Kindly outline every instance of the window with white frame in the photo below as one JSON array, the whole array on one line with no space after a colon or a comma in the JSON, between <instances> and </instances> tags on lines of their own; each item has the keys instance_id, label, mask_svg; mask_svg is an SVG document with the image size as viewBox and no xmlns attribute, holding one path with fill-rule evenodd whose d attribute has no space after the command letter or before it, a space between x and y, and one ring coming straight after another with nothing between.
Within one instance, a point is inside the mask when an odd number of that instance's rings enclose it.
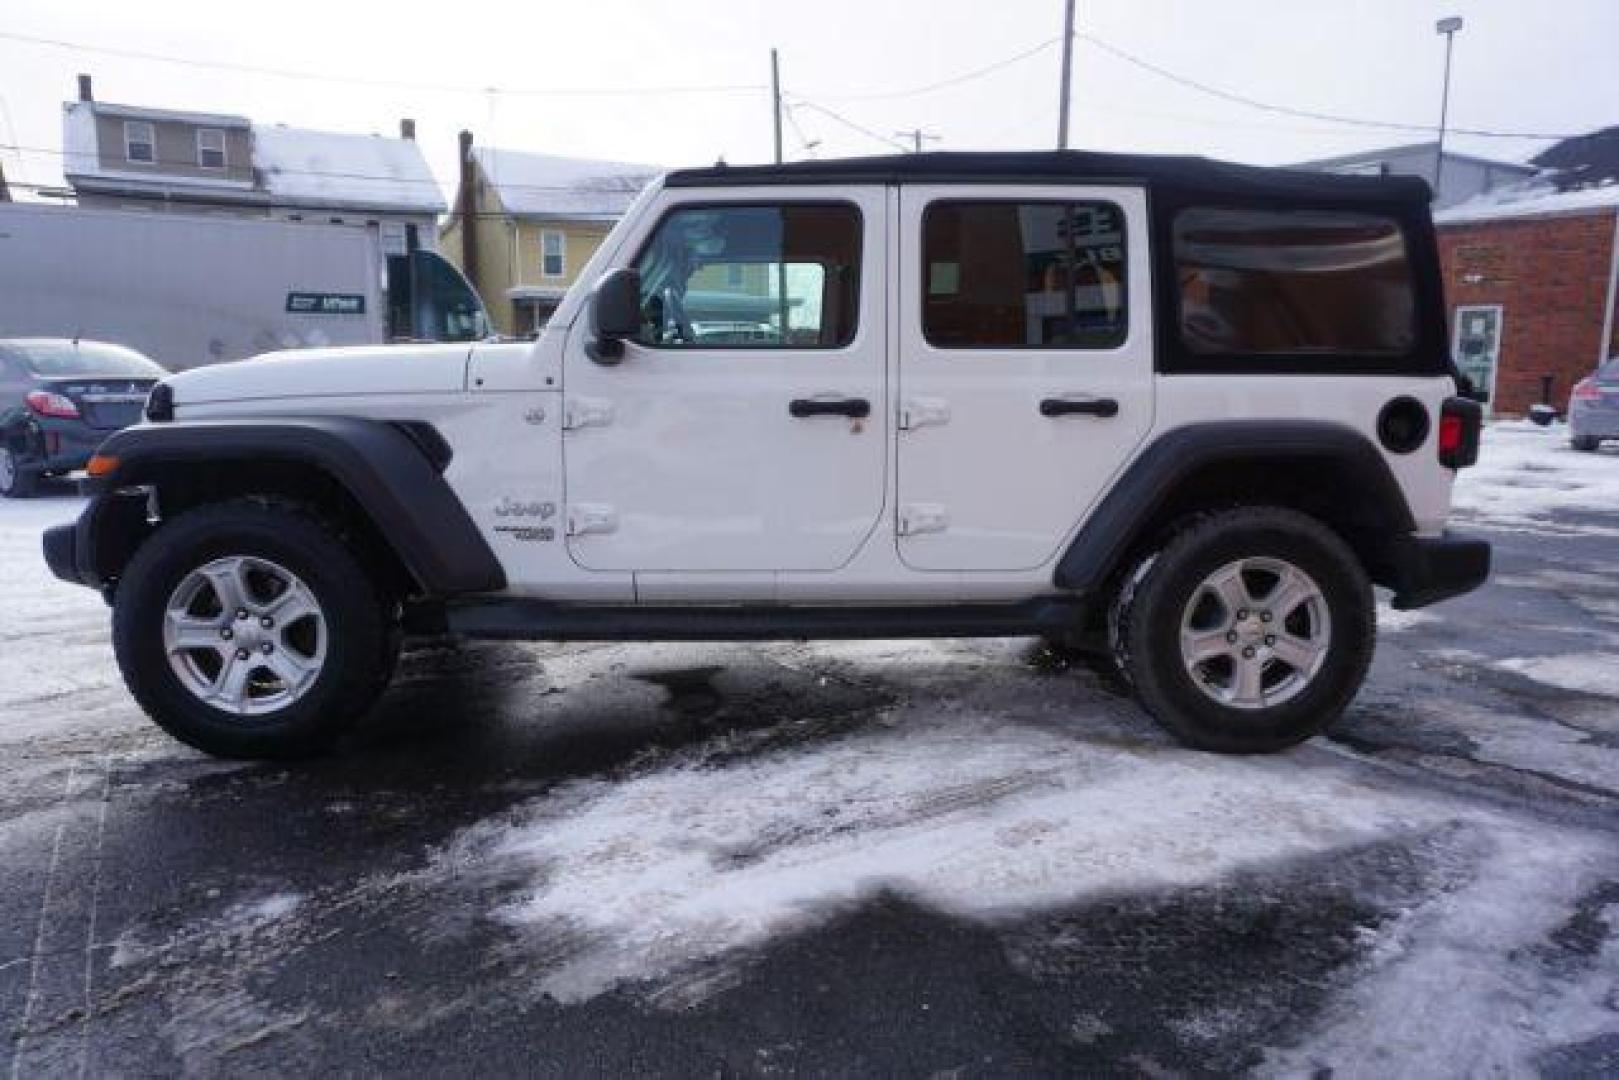
<instances>
[{"instance_id":1,"label":"window with white frame","mask_svg":"<svg viewBox=\"0 0 1619 1080\"><path fill-rule=\"evenodd\" d=\"M560 231L544 230L541 234L541 274L545 277L562 277L565 273L565 235Z\"/></svg>"},{"instance_id":2,"label":"window with white frame","mask_svg":"<svg viewBox=\"0 0 1619 1080\"><path fill-rule=\"evenodd\" d=\"M155 163L155 135L153 123L141 121L125 121L124 128L126 159L131 162Z\"/></svg>"},{"instance_id":3,"label":"window with white frame","mask_svg":"<svg viewBox=\"0 0 1619 1080\"><path fill-rule=\"evenodd\" d=\"M227 165L225 132L220 129L201 128L196 132L197 150L197 163L199 167L213 169L224 169Z\"/></svg>"}]
</instances>

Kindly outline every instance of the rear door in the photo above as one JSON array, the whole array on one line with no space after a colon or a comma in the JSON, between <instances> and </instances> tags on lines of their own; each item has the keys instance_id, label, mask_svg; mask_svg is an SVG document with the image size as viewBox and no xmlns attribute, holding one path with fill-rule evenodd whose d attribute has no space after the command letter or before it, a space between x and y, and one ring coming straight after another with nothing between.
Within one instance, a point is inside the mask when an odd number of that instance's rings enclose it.
<instances>
[{"instance_id":1,"label":"rear door","mask_svg":"<svg viewBox=\"0 0 1619 1080\"><path fill-rule=\"evenodd\" d=\"M582 568L646 572L829 571L845 564L874 532L883 509L888 422L885 263L887 255L884 188L874 186L828 192L827 188L667 192L645 231L627 240L628 264L641 272L643 330L610 367L591 360L587 317L577 321L567 344L564 410L568 551ZM708 599L726 599L725 578L709 575Z\"/></svg>"},{"instance_id":2,"label":"rear door","mask_svg":"<svg viewBox=\"0 0 1619 1080\"><path fill-rule=\"evenodd\" d=\"M1002 187L953 185L905 187L901 192L900 329L897 532L902 561L918 570L1025 571L1048 562L1150 431L1153 417L1153 361L1146 203L1141 189L1079 186Z\"/></svg>"}]
</instances>

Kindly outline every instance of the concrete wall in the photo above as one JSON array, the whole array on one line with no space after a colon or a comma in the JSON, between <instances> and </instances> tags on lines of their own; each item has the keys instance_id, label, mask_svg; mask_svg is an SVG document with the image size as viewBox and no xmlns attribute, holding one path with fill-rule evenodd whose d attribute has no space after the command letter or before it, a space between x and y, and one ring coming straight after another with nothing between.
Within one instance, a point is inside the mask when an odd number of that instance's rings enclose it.
<instances>
[{"instance_id":1,"label":"concrete wall","mask_svg":"<svg viewBox=\"0 0 1619 1080\"><path fill-rule=\"evenodd\" d=\"M1457 306L1496 304L1503 306L1501 354L1497 370L1494 409L1497 415L1519 415L1541 400L1541 377L1552 375L1551 403L1564 408L1573 383L1591 372L1597 363L1614 243L1615 211L1608 210L1580 215L1448 224L1438 229L1449 323L1452 327ZM1619 351L1619 339L1608 343L1606 356Z\"/></svg>"}]
</instances>

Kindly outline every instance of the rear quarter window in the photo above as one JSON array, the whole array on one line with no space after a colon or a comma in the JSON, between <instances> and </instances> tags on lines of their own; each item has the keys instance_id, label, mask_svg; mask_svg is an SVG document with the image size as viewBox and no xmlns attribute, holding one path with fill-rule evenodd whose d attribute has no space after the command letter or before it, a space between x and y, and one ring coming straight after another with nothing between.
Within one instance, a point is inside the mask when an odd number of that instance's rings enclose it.
<instances>
[{"instance_id":1,"label":"rear quarter window","mask_svg":"<svg viewBox=\"0 0 1619 1080\"><path fill-rule=\"evenodd\" d=\"M1413 279L1404 232L1394 218L1368 213L1320 210L1279 210L1193 206L1181 210L1173 220L1173 246L1180 344L1189 357L1275 358L1279 369L1285 368L1285 358L1396 358L1411 354L1417 345L1417 315Z\"/></svg>"}]
</instances>

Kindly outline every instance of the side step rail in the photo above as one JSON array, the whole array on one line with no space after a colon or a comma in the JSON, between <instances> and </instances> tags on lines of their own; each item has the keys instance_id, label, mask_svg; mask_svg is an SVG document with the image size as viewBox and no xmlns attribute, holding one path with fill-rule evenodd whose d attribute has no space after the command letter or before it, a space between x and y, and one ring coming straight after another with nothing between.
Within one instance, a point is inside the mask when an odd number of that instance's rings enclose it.
<instances>
[{"instance_id":1,"label":"side step rail","mask_svg":"<svg viewBox=\"0 0 1619 1080\"><path fill-rule=\"evenodd\" d=\"M1031 636L1062 633L1083 628L1087 608L1078 597L1056 596L1009 604L966 604L943 606L825 607L787 606L587 606L518 599L469 600L451 603L443 610L447 630L473 638L542 641L747 641L752 640Z\"/></svg>"}]
</instances>

